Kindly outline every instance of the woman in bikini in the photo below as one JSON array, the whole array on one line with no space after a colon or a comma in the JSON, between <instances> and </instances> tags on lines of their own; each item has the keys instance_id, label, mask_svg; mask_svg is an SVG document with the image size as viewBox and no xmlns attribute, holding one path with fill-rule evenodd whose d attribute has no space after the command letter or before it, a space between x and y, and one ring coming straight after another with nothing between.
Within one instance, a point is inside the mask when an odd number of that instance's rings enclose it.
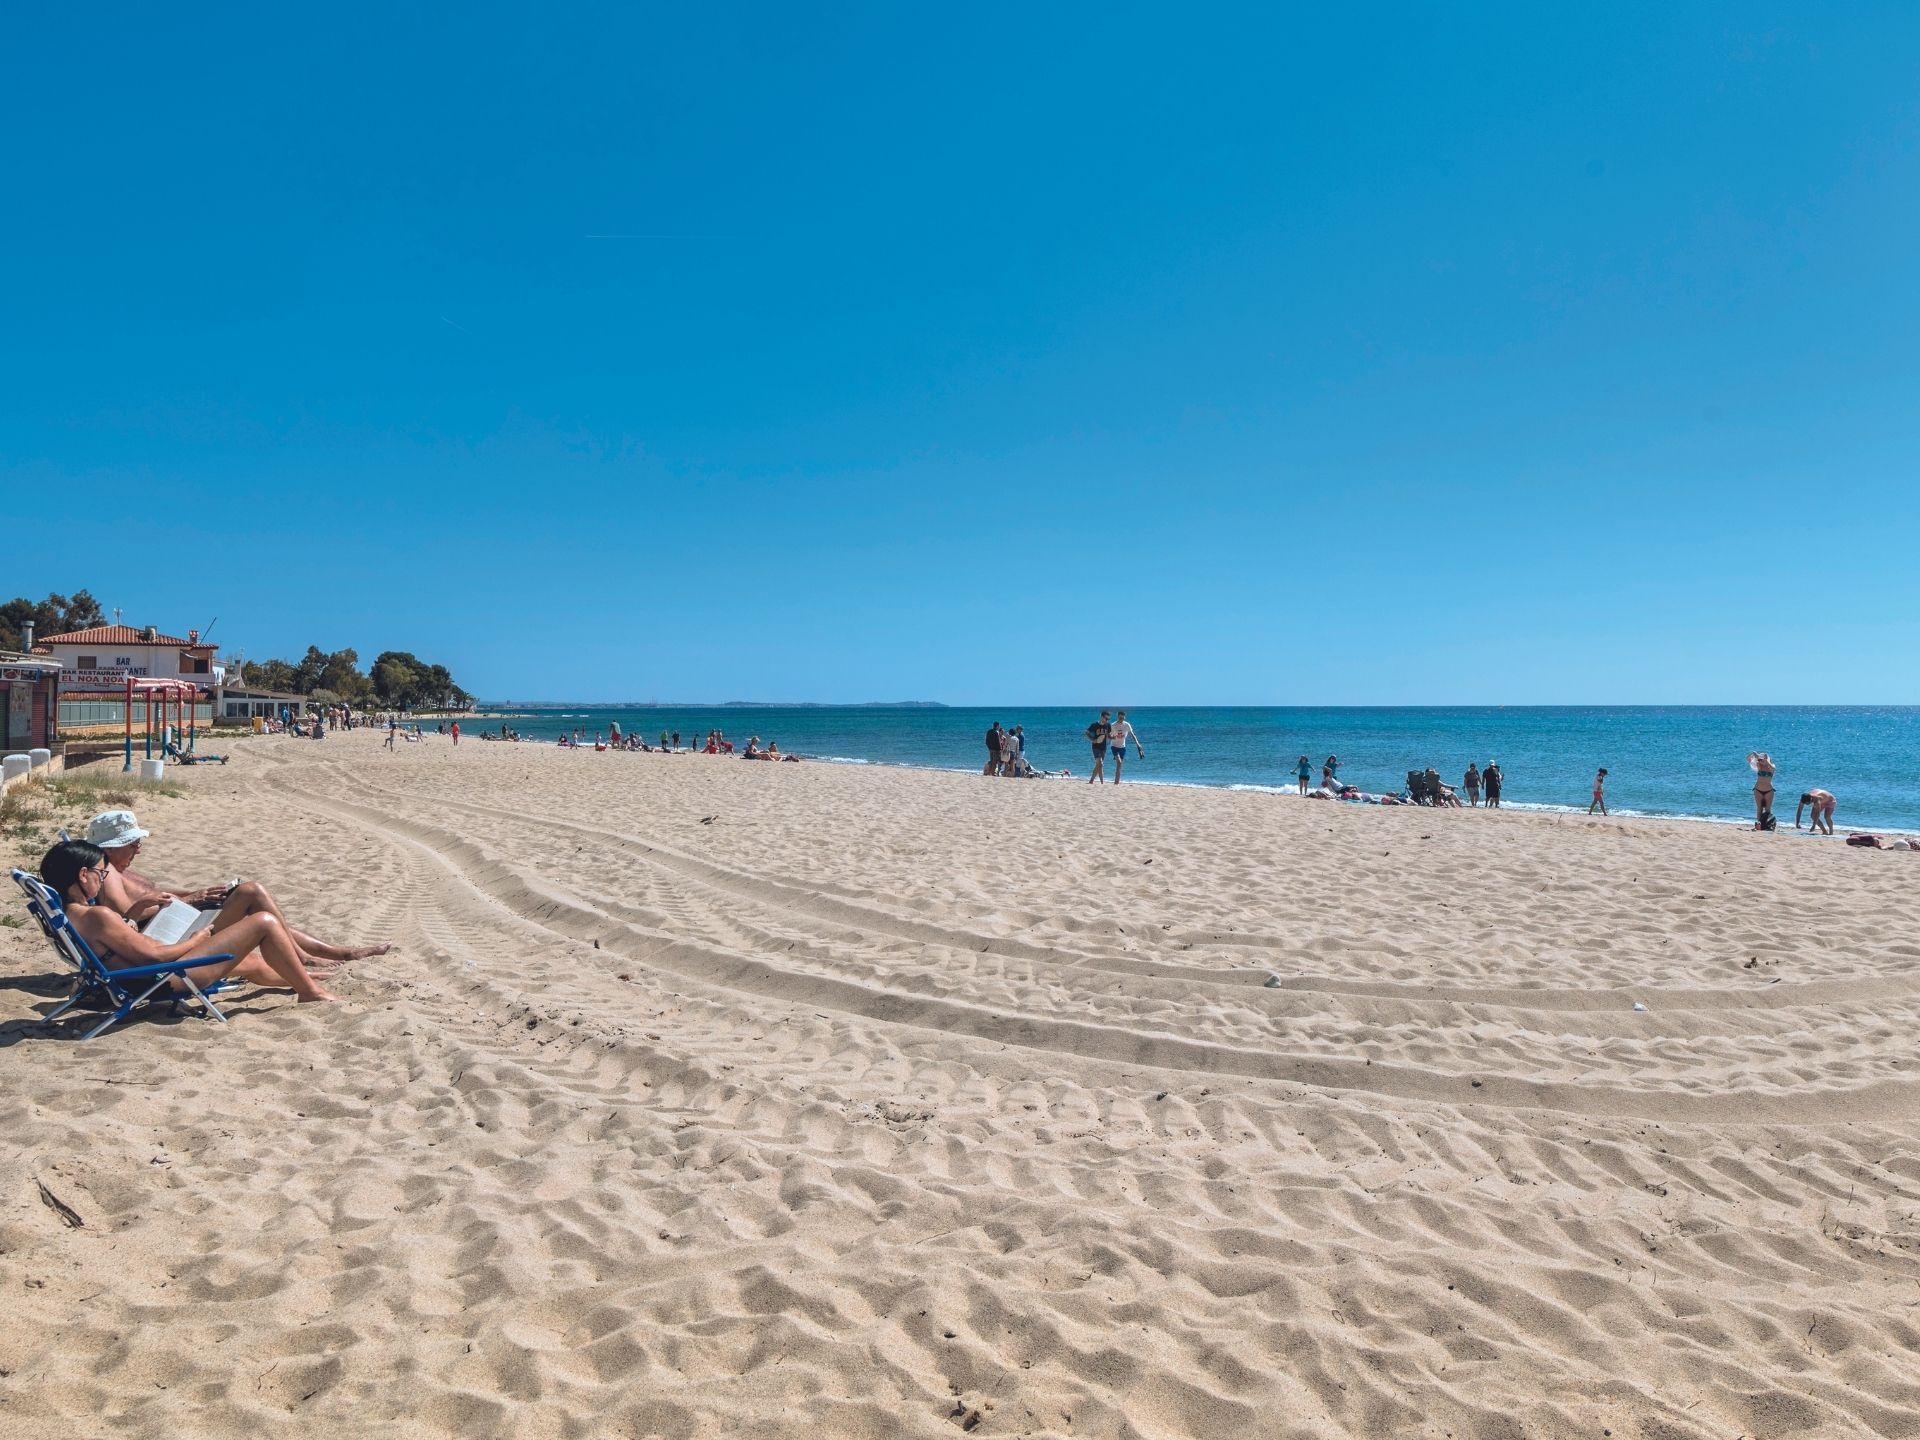
<instances>
[{"instance_id":1,"label":"woman in bikini","mask_svg":"<svg viewBox=\"0 0 1920 1440\"><path fill-rule=\"evenodd\" d=\"M258 985L291 988L302 1002L332 1001L337 998L319 986L306 969L296 945L275 914L259 911L223 928L208 930L175 944L161 944L147 937L98 898L110 867L102 849L85 841L63 841L47 852L39 867L42 880L60 895L72 924L107 968L115 969L208 955L232 956L186 972L201 986L230 978Z\"/></svg>"},{"instance_id":2,"label":"woman in bikini","mask_svg":"<svg viewBox=\"0 0 1920 1440\"><path fill-rule=\"evenodd\" d=\"M1771 814L1774 791L1774 764L1765 752L1754 752L1748 756L1748 763L1757 775L1753 790L1756 814L1754 829L1758 830L1766 828L1766 822Z\"/></svg>"}]
</instances>

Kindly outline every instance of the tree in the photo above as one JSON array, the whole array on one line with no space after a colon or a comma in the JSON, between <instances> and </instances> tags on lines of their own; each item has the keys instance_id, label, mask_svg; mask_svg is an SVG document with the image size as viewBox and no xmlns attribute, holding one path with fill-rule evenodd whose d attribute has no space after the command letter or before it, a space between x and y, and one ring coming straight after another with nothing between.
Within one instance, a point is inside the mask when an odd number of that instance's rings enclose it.
<instances>
[{"instance_id":1,"label":"tree","mask_svg":"<svg viewBox=\"0 0 1920 1440\"><path fill-rule=\"evenodd\" d=\"M418 683L418 675L423 668L417 658L408 652L387 651L380 654L373 663L371 676L374 693L383 704L397 708L411 708L413 695Z\"/></svg>"},{"instance_id":2,"label":"tree","mask_svg":"<svg viewBox=\"0 0 1920 1440\"><path fill-rule=\"evenodd\" d=\"M19 597L0 605L0 649L18 650L24 648L24 628L27 622L33 622L37 641L51 635L89 628L103 623L104 617L97 601L85 590L79 590L71 598L52 592L43 601L35 602Z\"/></svg>"},{"instance_id":3,"label":"tree","mask_svg":"<svg viewBox=\"0 0 1920 1440\"><path fill-rule=\"evenodd\" d=\"M241 677L244 684L250 687L287 692L293 689L295 675L294 667L284 660L271 659L263 662L247 662L243 664Z\"/></svg>"},{"instance_id":4,"label":"tree","mask_svg":"<svg viewBox=\"0 0 1920 1440\"><path fill-rule=\"evenodd\" d=\"M471 705L472 697L456 684L445 666L422 661L411 652L387 651L377 656L372 667L371 686L373 693L383 704L403 709L446 708L464 708Z\"/></svg>"},{"instance_id":5,"label":"tree","mask_svg":"<svg viewBox=\"0 0 1920 1440\"><path fill-rule=\"evenodd\" d=\"M319 688L327 689L342 697L350 697L366 683L357 666L357 652L350 648L334 651L326 657L319 679Z\"/></svg>"},{"instance_id":6,"label":"tree","mask_svg":"<svg viewBox=\"0 0 1920 1440\"><path fill-rule=\"evenodd\" d=\"M320 685L329 657L316 646L309 645L305 655L293 668L293 688L296 693L309 694Z\"/></svg>"}]
</instances>

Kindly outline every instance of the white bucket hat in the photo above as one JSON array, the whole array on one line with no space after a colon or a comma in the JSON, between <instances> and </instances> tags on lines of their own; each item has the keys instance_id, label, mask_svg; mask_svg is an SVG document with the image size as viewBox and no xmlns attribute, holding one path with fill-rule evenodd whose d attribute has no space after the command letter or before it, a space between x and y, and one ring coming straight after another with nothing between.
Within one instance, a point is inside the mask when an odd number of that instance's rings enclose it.
<instances>
[{"instance_id":1,"label":"white bucket hat","mask_svg":"<svg viewBox=\"0 0 1920 1440\"><path fill-rule=\"evenodd\" d=\"M85 836L87 841L104 850L122 848L148 837L149 832L139 826L135 813L127 809L100 813L89 821Z\"/></svg>"}]
</instances>

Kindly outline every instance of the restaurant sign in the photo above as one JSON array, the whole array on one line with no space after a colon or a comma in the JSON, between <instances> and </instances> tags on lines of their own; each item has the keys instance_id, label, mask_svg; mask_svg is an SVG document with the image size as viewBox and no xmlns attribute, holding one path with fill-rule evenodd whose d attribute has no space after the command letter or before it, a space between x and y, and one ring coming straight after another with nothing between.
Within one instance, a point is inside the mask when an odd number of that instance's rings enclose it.
<instances>
[{"instance_id":1,"label":"restaurant sign","mask_svg":"<svg viewBox=\"0 0 1920 1440\"><path fill-rule=\"evenodd\" d=\"M77 668L63 670L63 680L70 688L123 689L128 678L145 678L149 672L146 666L135 667Z\"/></svg>"}]
</instances>

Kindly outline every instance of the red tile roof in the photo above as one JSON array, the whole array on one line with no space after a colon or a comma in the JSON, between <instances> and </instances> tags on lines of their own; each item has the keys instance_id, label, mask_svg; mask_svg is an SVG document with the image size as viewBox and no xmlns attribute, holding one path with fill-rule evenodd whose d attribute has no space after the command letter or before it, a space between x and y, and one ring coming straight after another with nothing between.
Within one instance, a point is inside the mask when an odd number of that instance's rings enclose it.
<instances>
[{"instance_id":1,"label":"red tile roof","mask_svg":"<svg viewBox=\"0 0 1920 1440\"><path fill-rule=\"evenodd\" d=\"M143 631L134 627L122 625L107 625L61 634L38 637L36 647L52 644L119 646L153 645L177 647L197 647L195 642L185 638L157 634L151 639L146 638Z\"/></svg>"}]
</instances>

